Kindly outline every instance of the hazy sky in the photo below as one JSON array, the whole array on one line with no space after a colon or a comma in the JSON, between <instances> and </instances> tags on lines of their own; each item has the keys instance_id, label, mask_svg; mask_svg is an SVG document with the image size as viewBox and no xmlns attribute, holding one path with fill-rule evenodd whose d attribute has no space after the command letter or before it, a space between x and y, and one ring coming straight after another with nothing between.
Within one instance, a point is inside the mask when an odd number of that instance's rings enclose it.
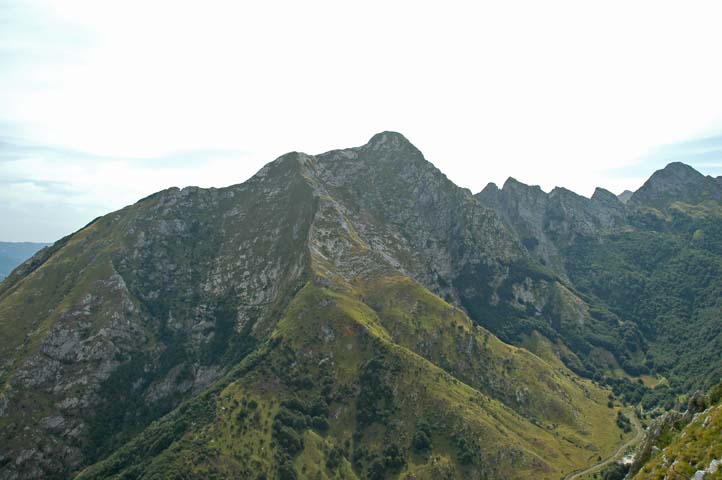
<instances>
[{"instance_id":1,"label":"hazy sky","mask_svg":"<svg viewBox=\"0 0 722 480\"><path fill-rule=\"evenodd\" d=\"M490 180L501 184L509 176L550 189L558 184L589 196L597 184L613 190L636 189L651 172L672 160L687 161L705 174L722 175L722 120L721 3L688 1L446 2L297 2L6 1L0 0L0 240L53 241L101 215L168 186L221 186L242 182L267 162L292 149L313 153L365 143L373 134L383 130L401 131L456 183L477 192Z\"/></svg>"}]
</instances>

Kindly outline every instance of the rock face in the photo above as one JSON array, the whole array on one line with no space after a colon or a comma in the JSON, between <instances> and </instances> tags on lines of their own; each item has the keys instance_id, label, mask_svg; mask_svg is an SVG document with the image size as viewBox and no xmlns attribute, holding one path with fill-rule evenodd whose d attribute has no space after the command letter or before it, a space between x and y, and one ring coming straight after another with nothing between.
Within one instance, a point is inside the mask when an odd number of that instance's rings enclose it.
<instances>
[{"instance_id":1,"label":"rock face","mask_svg":"<svg viewBox=\"0 0 722 480\"><path fill-rule=\"evenodd\" d=\"M3 413L7 420L0 427L10 440L1 455L13 460L3 468L3 476L33 478L52 471L71 471L123 443L130 435L183 400L209 386L271 330L288 292L300 288L307 277L305 247L313 205L311 193L293 162L280 162L270 165L245 184L220 190L170 189L100 219L28 261L1 285L0 318L5 328L0 336ZM63 420L52 428L52 436L40 419L49 416Z\"/></svg>"},{"instance_id":2,"label":"rock face","mask_svg":"<svg viewBox=\"0 0 722 480\"><path fill-rule=\"evenodd\" d=\"M386 474L399 475L417 434L459 447L458 457L436 450L414 474L419 476L515 476L512 465L525 465L518 477L556 478L590 458L584 445L599 449L589 431L601 439L616 435L603 393L564 368L590 376L610 368L637 368L648 358L648 346L637 321L627 318L613 296L598 293L570 254L591 242L604 244L611 235L639 230L651 208L641 194L627 205L602 188L589 200L559 187L548 194L510 179L501 190L491 184L476 196L452 183L399 133L382 132L360 147L314 155L292 152L268 164L246 183L221 189L171 188L99 219L29 259L0 285L0 439L0 478L70 477L86 466L105 459L86 472L91 479L123 474L135 478L159 468L177 468L184 451L204 467L193 474L239 475L255 470L278 476L288 461L316 463L327 458L348 477L371 475L375 458L387 458ZM436 409L447 413L430 428L415 425ZM310 404L282 414L278 400L294 403L300 397ZM380 451L383 437L404 439L394 452ZM237 403L249 400L252 391L258 410L248 414ZM546 360L502 343L495 337L533 349ZM577 436L570 446L552 439L562 431ZM496 440L488 445L477 443L483 433ZM392 418L388 415L413 410L415 416ZM310 408L322 396L326 407ZM288 420L300 412L305 420ZM359 394L369 402L355 403Z\"/></svg>"},{"instance_id":3,"label":"rock face","mask_svg":"<svg viewBox=\"0 0 722 480\"><path fill-rule=\"evenodd\" d=\"M273 161L245 184L219 189L168 189L102 218L26 262L3 284L0 290L0 319L9 327L2 332L2 433L13 440L3 446L3 478L30 478L53 472L70 472L110 453L158 417L225 375L240 359L270 337L294 296L309 280L333 288L348 288L398 274L410 278L453 303L467 308L481 324L510 322L533 308L539 316L551 303L575 312L575 299L550 275L529 275L525 250L494 212L482 206L469 192L454 185L400 134L385 131L362 147L313 156L294 152ZM584 324L583 307L567 321ZM520 398L516 388L509 398Z\"/></svg>"},{"instance_id":4,"label":"rock face","mask_svg":"<svg viewBox=\"0 0 722 480\"><path fill-rule=\"evenodd\" d=\"M510 178L500 190L492 183L475 196L482 204L495 210L505 224L522 242L527 252L557 275L570 288L581 295L592 313L587 325L594 335L557 329L585 364L586 369L593 372L596 368L587 361L590 357L610 359L609 367L617 368L616 364L631 373L661 372L673 378L672 390L680 393L712 385L722 372L722 366L713 351L721 340L713 325L719 317L717 297L722 293L722 247L717 239L722 231L722 191L719 178L704 176L686 164L673 163L653 174L638 191L618 197L599 187L590 200L558 187L547 194L538 187L525 185ZM602 337L624 339L621 343L601 341ZM711 332L702 340L694 341L702 332ZM578 344L579 335L586 340L584 347ZM700 276L701 269L709 271Z\"/></svg>"},{"instance_id":5,"label":"rock face","mask_svg":"<svg viewBox=\"0 0 722 480\"><path fill-rule=\"evenodd\" d=\"M610 192L601 188L596 189L591 199L580 196L564 188L556 188L548 194L544 192L537 186L528 186L510 177L500 191L494 184L489 184L476 196L482 204L488 205L499 213L506 223L521 239L528 252L534 255L542 264L546 265L560 275L565 276L564 260L560 251L580 237L596 236L599 232L608 231L623 224L625 215L624 204Z\"/></svg>"},{"instance_id":6,"label":"rock face","mask_svg":"<svg viewBox=\"0 0 722 480\"><path fill-rule=\"evenodd\" d=\"M702 175L691 167L682 163L676 162L668 164L664 169L656 171L642 187L631 196L630 202L634 204L661 207L665 207L673 201L696 204L706 200L722 201L722 188L720 188L720 179Z\"/></svg>"},{"instance_id":7,"label":"rock face","mask_svg":"<svg viewBox=\"0 0 722 480\"><path fill-rule=\"evenodd\" d=\"M620 194L616 197L624 204L627 204L628 202L631 198L634 192L633 192L629 190L625 190Z\"/></svg>"}]
</instances>

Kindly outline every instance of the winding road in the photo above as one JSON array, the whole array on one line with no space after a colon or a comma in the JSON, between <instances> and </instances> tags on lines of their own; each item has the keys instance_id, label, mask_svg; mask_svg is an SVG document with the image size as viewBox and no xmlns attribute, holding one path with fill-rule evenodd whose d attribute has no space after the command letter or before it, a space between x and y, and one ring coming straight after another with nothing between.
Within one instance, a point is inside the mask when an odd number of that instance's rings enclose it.
<instances>
[{"instance_id":1,"label":"winding road","mask_svg":"<svg viewBox=\"0 0 722 480\"><path fill-rule=\"evenodd\" d=\"M572 472L563 478L566 480L579 480L582 476L594 473L600 470L621 458L626 450L640 442L642 439L644 434L644 430L642 426L633 411L629 416L636 432L634 437L620 446L618 448L611 456L591 466L584 469Z\"/></svg>"}]
</instances>

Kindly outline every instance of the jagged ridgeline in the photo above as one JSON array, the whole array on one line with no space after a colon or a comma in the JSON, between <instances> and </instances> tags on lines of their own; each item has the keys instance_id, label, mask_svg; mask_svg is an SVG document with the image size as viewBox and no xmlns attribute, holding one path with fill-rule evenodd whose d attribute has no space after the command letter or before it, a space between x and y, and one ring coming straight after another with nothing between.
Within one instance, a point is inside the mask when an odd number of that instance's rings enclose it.
<instances>
[{"instance_id":1,"label":"jagged ridgeline","mask_svg":"<svg viewBox=\"0 0 722 480\"><path fill-rule=\"evenodd\" d=\"M552 270L584 300L586 316L583 335L559 330L566 343L583 361L585 370L580 373L598 378L615 371L621 375L608 381L618 393L634 404L642 400L647 409L660 404L671 406L675 397L698 389L706 390L722 379L722 246L722 177L704 176L687 165L673 163L655 173L637 192L620 195L620 200L606 190L598 188L590 200L560 187L547 194L537 187L528 186L511 179L500 190L492 184L476 196L485 204L495 209L537 260ZM630 374L647 384L660 383L660 388L649 390L626 380ZM503 339L514 340L514 336L501 335Z\"/></svg>"},{"instance_id":2,"label":"jagged ridgeline","mask_svg":"<svg viewBox=\"0 0 722 480\"><path fill-rule=\"evenodd\" d=\"M700 176L708 189L698 197L660 204L659 185L637 191L626 205L606 191L589 201L565 191L539 192L541 223L507 188L474 194L453 184L399 133L384 132L360 147L313 156L294 152L278 158L245 183L221 189L168 189L99 219L29 259L0 285L0 478L388 478L559 478L612 453L626 434L616 426L617 410L608 406L607 392L585 377L613 376L611 384L654 400L689 386L675 380L685 372L701 384L719 372L719 359L705 365L690 365L713 354L719 331L704 338L681 338L672 353L663 350L673 335L660 327L667 322L685 326L718 320L719 219L716 195L720 180ZM700 261L703 254L708 275L694 284L705 292L679 292L680 310L665 309L667 295L654 289L671 274L699 274L687 261ZM622 379L643 373L667 376L665 391L629 390ZM630 290L630 281L610 282L618 269L647 283L639 291ZM679 263L660 255L650 238L674 243L670 250ZM640 296L632 311L625 302L630 291Z\"/></svg>"}]
</instances>

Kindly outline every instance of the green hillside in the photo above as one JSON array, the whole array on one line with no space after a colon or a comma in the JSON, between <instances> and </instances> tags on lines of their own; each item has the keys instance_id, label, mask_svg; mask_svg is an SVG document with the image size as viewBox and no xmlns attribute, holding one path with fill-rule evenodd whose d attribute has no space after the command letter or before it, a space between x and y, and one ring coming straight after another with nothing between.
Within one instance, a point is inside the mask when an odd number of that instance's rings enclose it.
<instances>
[{"instance_id":1,"label":"green hillside","mask_svg":"<svg viewBox=\"0 0 722 480\"><path fill-rule=\"evenodd\" d=\"M633 404L642 401L646 409L657 406L672 407L678 396L709 388L722 378L722 338L719 327L722 310L722 189L719 179L704 176L686 165L674 163L657 172L624 204L611 193L599 188L590 200L563 189L555 189L547 194L537 187L527 186L510 178L501 190L491 185L477 196L483 204L493 207L522 240L528 252L560 276L569 289L577 293L589 307L589 321L586 328L576 331L563 328L555 329L583 362L582 374L609 383L620 397ZM664 378L655 390L636 382L645 379Z\"/></svg>"},{"instance_id":2,"label":"green hillside","mask_svg":"<svg viewBox=\"0 0 722 480\"><path fill-rule=\"evenodd\" d=\"M584 464L592 456L607 454L619 440L621 430L613 423L615 412L607 407L604 393L565 370L553 368L529 352L504 344L484 330L474 326L464 314L407 278L395 277L347 291L307 284L292 302L268 343L248 358L224 380L200 397L182 406L106 460L84 471L79 478L226 478L233 475L248 478L435 478L553 478Z\"/></svg>"}]
</instances>

